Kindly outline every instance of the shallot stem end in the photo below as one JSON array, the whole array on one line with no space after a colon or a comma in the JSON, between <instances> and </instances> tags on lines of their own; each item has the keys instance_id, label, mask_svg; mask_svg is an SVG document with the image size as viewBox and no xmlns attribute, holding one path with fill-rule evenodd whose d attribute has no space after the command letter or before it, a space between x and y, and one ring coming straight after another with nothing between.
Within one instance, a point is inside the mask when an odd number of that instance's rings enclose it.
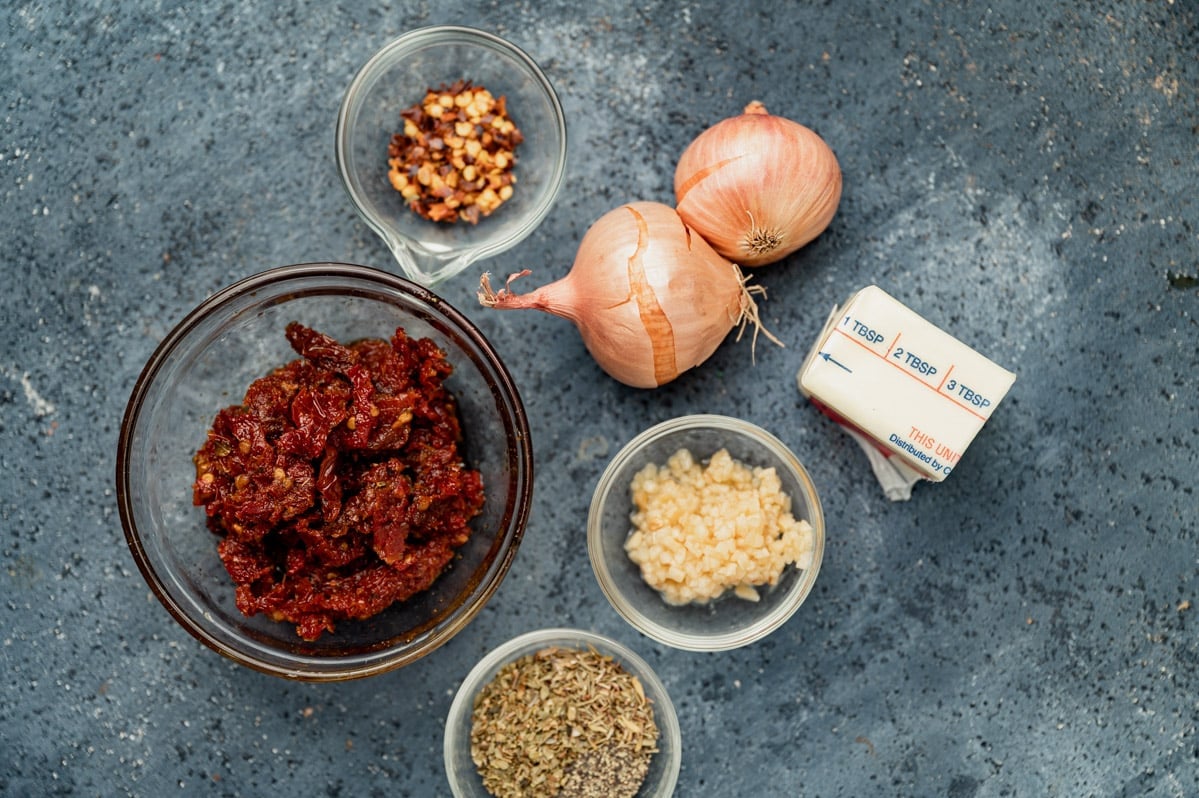
<instances>
[{"instance_id":1,"label":"shallot stem end","mask_svg":"<svg viewBox=\"0 0 1199 798\"><path fill-rule=\"evenodd\" d=\"M509 285L515 280L530 274L531 270L525 269L509 275L503 287L498 292L492 289L489 272L483 273L480 279L480 287L476 297L483 307L495 307L503 301L505 297L513 295Z\"/></svg>"}]
</instances>

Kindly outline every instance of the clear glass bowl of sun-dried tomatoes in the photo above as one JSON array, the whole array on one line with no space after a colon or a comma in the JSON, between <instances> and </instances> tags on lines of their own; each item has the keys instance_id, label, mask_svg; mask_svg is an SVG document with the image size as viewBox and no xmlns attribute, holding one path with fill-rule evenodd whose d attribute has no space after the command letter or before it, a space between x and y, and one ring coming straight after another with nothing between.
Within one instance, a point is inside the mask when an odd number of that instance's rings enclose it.
<instances>
[{"instance_id":1,"label":"clear glass bowl of sun-dried tomatoes","mask_svg":"<svg viewBox=\"0 0 1199 798\"><path fill-rule=\"evenodd\" d=\"M117 496L126 539L137 564L158 599L188 632L219 653L261 672L309 681L343 680L385 672L431 653L467 624L496 590L516 554L528 516L532 491L532 455L527 419L516 387L493 347L467 318L429 290L379 269L319 262L278 268L242 280L207 299L172 330L153 353L133 389L122 424L117 457Z\"/></svg>"},{"instance_id":2,"label":"clear glass bowl of sun-dried tomatoes","mask_svg":"<svg viewBox=\"0 0 1199 798\"><path fill-rule=\"evenodd\" d=\"M405 276L428 287L454 276L475 262L507 250L526 237L545 217L562 188L566 158L566 126L562 107L548 78L531 56L500 36L472 28L446 25L416 29L388 43L364 64L352 81L342 101L336 128L336 152L341 180L361 217L385 242Z\"/></svg>"}]
</instances>

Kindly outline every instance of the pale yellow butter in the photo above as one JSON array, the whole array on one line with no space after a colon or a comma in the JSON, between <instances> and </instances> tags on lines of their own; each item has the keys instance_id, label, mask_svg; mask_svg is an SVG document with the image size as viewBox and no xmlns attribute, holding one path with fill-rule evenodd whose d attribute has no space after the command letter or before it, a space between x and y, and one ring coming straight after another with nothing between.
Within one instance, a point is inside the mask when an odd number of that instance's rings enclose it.
<instances>
[{"instance_id":1,"label":"pale yellow butter","mask_svg":"<svg viewBox=\"0 0 1199 798\"><path fill-rule=\"evenodd\" d=\"M878 287L872 285L854 294L843 306L834 309L798 376L800 390L840 423L867 436L894 457L926 479L939 482L949 475L1012 385L1016 376L918 315Z\"/></svg>"}]
</instances>

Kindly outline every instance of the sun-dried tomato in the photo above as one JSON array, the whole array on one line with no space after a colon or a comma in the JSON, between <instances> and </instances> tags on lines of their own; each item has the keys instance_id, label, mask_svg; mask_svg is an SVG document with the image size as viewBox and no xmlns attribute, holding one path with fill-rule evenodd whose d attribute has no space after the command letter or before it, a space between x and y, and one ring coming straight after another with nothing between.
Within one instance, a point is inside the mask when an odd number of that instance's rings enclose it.
<instances>
[{"instance_id":1,"label":"sun-dried tomato","mask_svg":"<svg viewBox=\"0 0 1199 798\"><path fill-rule=\"evenodd\" d=\"M484 498L481 475L465 467L460 454L461 428L455 401L444 385L453 368L432 340L409 338L401 327L389 340L369 339L346 345L294 321L285 332L299 358L250 384L241 404L219 410L204 444L195 455L194 503L205 507L210 528L222 538L217 550L236 588L236 604L242 612L294 623L301 638L313 641L345 619L365 619L431 586L470 535L470 522L481 510Z\"/></svg>"}]
</instances>

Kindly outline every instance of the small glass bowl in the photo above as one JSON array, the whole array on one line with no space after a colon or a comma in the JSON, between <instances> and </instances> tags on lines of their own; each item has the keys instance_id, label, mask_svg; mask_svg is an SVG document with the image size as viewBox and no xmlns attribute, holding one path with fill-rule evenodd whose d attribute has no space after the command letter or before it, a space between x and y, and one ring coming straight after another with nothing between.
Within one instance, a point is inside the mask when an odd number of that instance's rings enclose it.
<instances>
[{"instance_id":1,"label":"small glass bowl","mask_svg":"<svg viewBox=\"0 0 1199 798\"><path fill-rule=\"evenodd\" d=\"M362 218L384 241L407 277L429 287L454 276L477 260L496 255L520 242L544 219L562 187L566 161L566 129L563 111L552 85L533 59L515 45L491 33L460 26L438 26L414 30L397 38L376 53L356 74L341 103L336 132L336 153L340 174L349 196ZM423 98L427 90L462 79L487 89L496 97L505 96L510 116L525 138L516 150L514 196L476 224L460 221L452 224L427 221L410 209L388 180L388 145L394 133L403 130L400 112Z\"/></svg>"},{"instance_id":2,"label":"small glass bowl","mask_svg":"<svg viewBox=\"0 0 1199 798\"><path fill-rule=\"evenodd\" d=\"M605 596L620 615L641 633L668 646L691 651L720 651L745 646L773 632L793 615L811 592L821 564L825 534L824 518L816 490L803 465L780 440L757 426L735 418L716 415L690 415L666 421L639 434L618 452L601 476L591 501L587 529L588 550L593 571ZM761 600L754 602L735 597L731 591L706 604L670 605L641 578L640 569L628 557L623 547L632 530L630 516L634 509L630 492L632 478L647 464L663 465L680 448L688 449L701 464L723 447L734 459L751 467L774 467L781 480L782 490L790 496L792 515L811 524L814 535L813 561L806 570L789 564L777 585L757 588Z\"/></svg>"},{"instance_id":3,"label":"small glass bowl","mask_svg":"<svg viewBox=\"0 0 1199 798\"><path fill-rule=\"evenodd\" d=\"M156 348L134 387L121 427L117 456L117 498L127 543L148 585L173 617L191 634L217 652L256 670L297 680L334 681L373 675L409 663L435 650L465 626L492 595L507 572L521 541L532 500L532 453L526 416L517 389L492 346L463 315L427 290L386 272L359 266L319 263L283 267L258 274L217 292L184 318ZM192 505L193 459L219 409L240 402L250 382L297 357L284 336L285 325L294 319L345 342L367 337L389 338L399 325L412 337L430 337L442 348L455 371L446 383L455 396L463 423L463 459L482 475L486 497L482 513L472 521L472 537L430 589L365 621L344 621L312 643L299 639L294 624L244 616L235 605L235 588L217 553L217 537L207 528L203 509Z\"/></svg>"},{"instance_id":4,"label":"small glass bowl","mask_svg":"<svg viewBox=\"0 0 1199 798\"><path fill-rule=\"evenodd\" d=\"M675 711L664 685L649 665L629 648L616 641L592 632L566 628L550 628L526 633L502 644L477 663L459 687L448 713L444 738L444 760L448 778L454 798L492 798L472 760L470 738L475 698L479 692L493 679L500 669L510 662L548 647L557 647L578 650L593 649L602 655L610 656L629 673L639 679L647 697L653 704L655 721L659 729L658 752L654 755L637 798L666 798L673 794L681 763L681 732Z\"/></svg>"}]
</instances>

